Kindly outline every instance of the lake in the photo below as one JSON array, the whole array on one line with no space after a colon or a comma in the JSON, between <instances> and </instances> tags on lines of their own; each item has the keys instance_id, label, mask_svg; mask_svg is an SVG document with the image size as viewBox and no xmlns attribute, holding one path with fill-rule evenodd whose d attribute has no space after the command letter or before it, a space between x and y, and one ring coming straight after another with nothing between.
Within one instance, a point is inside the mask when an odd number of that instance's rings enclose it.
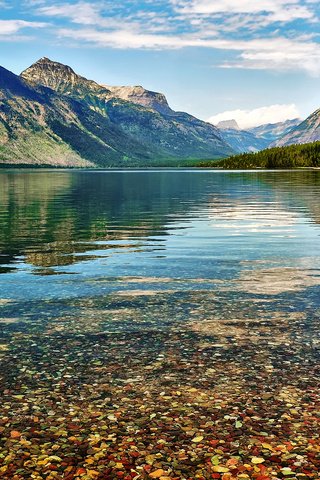
<instances>
[{"instance_id":1,"label":"lake","mask_svg":"<svg viewBox=\"0 0 320 480\"><path fill-rule=\"evenodd\" d=\"M1 413L4 420L0 422L1 443L0 471L7 479L39 478L123 478L127 480L143 478L182 479L205 478L262 478L281 477L316 478L320 465L316 441L318 434L319 388L320 244L320 171L134 170L130 171L8 170L0 170L0 309Z\"/></svg>"}]
</instances>

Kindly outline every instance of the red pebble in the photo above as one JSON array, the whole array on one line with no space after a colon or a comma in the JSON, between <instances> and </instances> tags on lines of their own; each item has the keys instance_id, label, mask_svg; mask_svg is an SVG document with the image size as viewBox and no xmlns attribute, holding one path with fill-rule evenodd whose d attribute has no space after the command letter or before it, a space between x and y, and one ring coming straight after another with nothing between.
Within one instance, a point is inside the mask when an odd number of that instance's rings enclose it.
<instances>
[{"instance_id":1,"label":"red pebble","mask_svg":"<svg viewBox=\"0 0 320 480\"><path fill-rule=\"evenodd\" d=\"M209 441L210 445L212 445L214 447L218 445L219 444L219 440L211 440Z\"/></svg>"},{"instance_id":2,"label":"red pebble","mask_svg":"<svg viewBox=\"0 0 320 480\"><path fill-rule=\"evenodd\" d=\"M140 456L140 453L136 451L131 451L130 454L132 457L137 458Z\"/></svg>"},{"instance_id":3,"label":"red pebble","mask_svg":"<svg viewBox=\"0 0 320 480\"><path fill-rule=\"evenodd\" d=\"M86 474L86 469L82 468L78 468L76 472L76 475L79 475Z\"/></svg>"}]
</instances>

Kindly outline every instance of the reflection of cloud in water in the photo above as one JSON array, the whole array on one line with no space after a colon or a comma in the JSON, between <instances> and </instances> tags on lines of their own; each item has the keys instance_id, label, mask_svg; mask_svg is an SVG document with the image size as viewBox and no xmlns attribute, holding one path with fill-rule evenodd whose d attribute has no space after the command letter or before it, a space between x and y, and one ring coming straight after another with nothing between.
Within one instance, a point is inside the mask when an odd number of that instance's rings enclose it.
<instances>
[{"instance_id":1,"label":"reflection of cloud in water","mask_svg":"<svg viewBox=\"0 0 320 480\"><path fill-rule=\"evenodd\" d=\"M272 233L272 231L279 233L280 229L282 233L292 233L292 229L287 227L294 227L298 222L298 214L284 209L280 206L276 204L269 205L253 203L246 204L229 204L231 203L218 206L216 205L211 206L208 213L210 218L214 222L210 225L215 228L236 229L240 231L255 232L267 232Z\"/></svg>"},{"instance_id":2,"label":"reflection of cloud in water","mask_svg":"<svg viewBox=\"0 0 320 480\"><path fill-rule=\"evenodd\" d=\"M213 346L223 348L228 348L231 340L239 345L244 346L250 344L261 344L261 342L267 342L271 345L282 345L289 341L291 333L290 329L280 329L287 324L291 325L295 322L300 322L305 321L306 315L302 312L288 312L274 311L271 318L270 314L264 315L261 313L254 318L247 318L226 319L222 320L218 318L214 317L205 318L200 321L194 321L191 319L186 325L186 327L200 335L213 337L218 342Z\"/></svg>"},{"instance_id":3,"label":"reflection of cloud in water","mask_svg":"<svg viewBox=\"0 0 320 480\"><path fill-rule=\"evenodd\" d=\"M10 299L1 299L0 297L0 306L6 305L12 303L12 300Z\"/></svg>"},{"instance_id":4,"label":"reflection of cloud in water","mask_svg":"<svg viewBox=\"0 0 320 480\"><path fill-rule=\"evenodd\" d=\"M21 321L19 318L0 318L0 325L3 324L12 324L17 323Z\"/></svg>"},{"instance_id":5,"label":"reflection of cloud in water","mask_svg":"<svg viewBox=\"0 0 320 480\"><path fill-rule=\"evenodd\" d=\"M306 288L320 285L320 270L300 268L278 268L248 270L242 271L238 284L238 288L239 290L254 294L276 295L286 292L294 292L302 290Z\"/></svg>"}]
</instances>

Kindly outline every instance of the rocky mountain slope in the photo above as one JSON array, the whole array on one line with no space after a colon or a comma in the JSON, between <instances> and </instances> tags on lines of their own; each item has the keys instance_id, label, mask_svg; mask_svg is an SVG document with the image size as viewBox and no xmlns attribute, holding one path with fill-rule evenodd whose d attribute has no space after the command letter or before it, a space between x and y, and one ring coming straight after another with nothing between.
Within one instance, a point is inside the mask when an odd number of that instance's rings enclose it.
<instances>
[{"instance_id":1,"label":"rocky mountain slope","mask_svg":"<svg viewBox=\"0 0 320 480\"><path fill-rule=\"evenodd\" d=\"M87 140L78 132L75 136L73 121L67 125L60 122L51 122L51 128L70 148L83 158L99 166L140 166L158 164L174 164L181 160L224 157L234 153L232 149L221 136L220 131L215 127L188 114L171 110L164 96L155 92L150 92L140 87L107 87L78 75L68 66L43 58L21 73L21 80L38 94L50 96L54 95L61 102L72 104L75 111L82 110L81 120L84 130L95 130L94 135L100 140L98 156L94 147L86 148ZM113 149L108 148L104 149L106 143ZM107 129L114 129L112 133Z\"/></svg>"},{"instance_id":2,"label":"rocky mountain slope","mask_svg":"<svg viewBox=\"0 0 320 480\"><path fill-rule=\"evenodd\" d=\"M13 164L68 166L116 166L125 162L129 159L133 162L148 162L152 157L153 153L130 136L125 134L120 128L109 119L101 115L86 104L56 93L47 87L32 87L24 80L5 69L1 67L0 72L0 163Z\"/></svg>"},{"instance_id":3,"label":"rocky mountain slope","mask_svg":"<svg viewBox=\"0 0 320 480\"><path fill-rule=\"evenodd\" d=\"M18 77L0 66L0 163L39 164L70 166L86 166L91 164L83 159L51 129L46 119L50 115L53 119L57 117L61 119L62 115L58 113L57 109L49 95L43 94L32 89ZM70 111L69 106L66 102L63 106L66 116Z\"/></svg>"},{"instance_id":4,"label":"rocky mountain slope","mask_svg":"<svg viewBox=\"0 0 320 480\"><path fill-rule=\"evenodd\" d=\"M241 130L235 120L231 120L227 121L223 121L218 123L217 128L221 129L221 133L226 142L231 145L235 152L239 153L246 152L256 152L268 147L270 142L266 139L262 137L255 135L249 131Z\"/></svg>"},{"instance_id":5,"label":"rocky mountain slope","mask_svg":"<svg viewBox=\"0 0 320 480\"><path fill-rule=\"evenodd\" d=\"M301 119L298 118L290 120L287 120L283 122L279 122L274 124L266 124L255 127L248 129L249 132L260 138L262 137L269 141L269 144L271 144L290 132L292 129L301 123Z\"/></svg>"},{"instance_id":6,"label":"rocky mountain slope","mask_svg":"<svg viewBox=\"0 0 320 480\"><path fill-rule=\"evenodd\" d=\"M301 122L278 140L274 142L273 146L284 146L296 144L304 144L320 140L320 109L312 113L305 121Z\"/></svg>"},{"instance_id":7,"label":"rocky mountain slope","mask_svg":"<svg viewBox=\"0 0 320 480\"><path fill-rule=\"evenodd\" d=\"M106 102L114 98L120 99L146 107L164 114L176 114L169 106L166 97L161 93L149 91L141 86L114 86L100 85L93 80L89 80L75 73L71 67L51 60L44 57L23 71L20 75L29 83L35 85L42 85L50 88L64 95L71 96L89 102L91 107L104 112Z\"/></svg>"}]
</instances>

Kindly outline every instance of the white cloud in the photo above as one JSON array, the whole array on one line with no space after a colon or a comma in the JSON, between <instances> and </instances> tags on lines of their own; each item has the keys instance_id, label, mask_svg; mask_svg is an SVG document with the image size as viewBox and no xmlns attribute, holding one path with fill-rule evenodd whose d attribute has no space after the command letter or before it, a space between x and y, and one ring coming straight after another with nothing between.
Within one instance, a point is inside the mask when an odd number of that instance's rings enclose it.
<instances>
[{"instance_id":1,"label":"white cloud","mask_svg":"<svg viewBox=\"0 0 320 480\"><path fill-rule=\"evenodd\" d=\"M82 2L71 4L64 4L56 5L44 6L38 9L38 13L47 16L60 17L69 18L72 22L84 25L91 25L98 24L102 20L100 14L100 10L98 6L92 3Z\"/></svg>"},{"instance_id":2,"label":"white cloud","mask_svg":"<svg viewBox=\"0 0 320 480\"><path fill-rule=\"evenodd\" d=\"M154 2L146 0L140 4L140 8L127 8L135 2L109 2L105 0L88 1L80 0L73 2L57 3L46 0L27 0L39 5L36 9L37 14L52 17L58 20L54 34L59 37L72 39L79 45L86 43L90 45L105 48L132 49L155 49L160 50L202 47L212 50L212 64L222 68L285 71L303 71L314 76L320 76L320 50L313 25L317 25L317 0L159 0L164 9L151 8ZM226 60L217 65L214 50L226 50ZM299 28L295 30L294 20L300 21ZM301 31L309 32L309 37L301 35ZM302 30L301 26L305 26L308 21L308 29ZM61 25L60 19L64 19L65 25Z\"/></svg>"},{"instance_id":3,"label":"white cloud","mask_svg":"<svg viewBox=\"0 0 320 480\"><path fill-rule=\"evenodd\" d=\"M91 43L101 47L107 47L123 49L176 49L188 47L198 47L230 51L234 51L236 55L235 60L223 62L219 67L228 68L237 68L275 70L303 70L312 75L320 75L320 53L319 44L303 37L297 38L293 40L282 37L274 38L263 38L251 40L231 40L219 37L199 37L196 33L180 35L147 33L142 33L136 25L130 29L124 25L122 29L116 28L105 30L94 28L87 28L73 29L67 28L58 30L57 35Z\"/></svg>"},{"instance_id":4,"label":"white cloud","mask_svg":"<svg viewBox=\"0 0 320 480\"><path fill-rule=\"evenodd\" d=\"M276 104L273 105L262 107L251 110L242 110L240 109L222 112L213 116L208 119L209 122L215 125L224 120L229 120L233 119L236 120L240 128L244 129L270 123L276 123L291 119L299 118L300 116L299 112L295 104Z\"/></svg>"},{"instance_id":5,"label":"white cloud","mask_svg":"<svg viewBox=\"0 0 320 480\"><path fill-rule=\"evenodd\" d=\"M305 53L294 52L288 53L279 51L261 52L243 52L238 59L241 61L226 62L220 66L226 68L231 68L259 70L273 70L278 71L303 70L315 77L319 76L320 72L320 51L317 49L310 49L306 47Z\"/></svg>"},{"instance_id":6,"label":"white cloud","mask_svg":"<svg viewBox=\"0 0 320 480\"><path fill-rule=\"evenodd\" d=\"M267 14L271 14L272 21L291 21L298 18L306 19L310 19L314 18L314 12L306 6L301 4L298 0L190 0L171 0L176 9L183 14L188 15L209 15L222 13L233 14L242 13L257 14L263 12Z\"/></svg>"},{"instance_id":7,"label":"white cloud","mask_svg":"<svg viewBox=\"0 0 320 480\"><path fill-rule=\"evenodd\" d=\"M104 31L95 29L80 29L76 30L72 29L60 29L58 32L59 36L72 38L76 40L82 40L93 43L103 47L110 47L122 49L138 49L142 48L149 49L177 49L187 47L203 47L210 46L207 40L203 40L194 35L186 35L182 36L176 35L166 35L149 33L143 33L136 29L132 28L131 30L127 29L121 29L108 31Z\"/></svg>"},{"instance_id":8,"label":"white cloud","mask_svg":"<svg viewBox=\"0 0 320 480\"><path fill-rule=\"evenodd\" d=\"M30 22L22 20L0 20L0 36L14 35L24 28L42 28L46 26L48 24L41 22Z\"/></svg>"},{"instance_id":9,"label":"white cloud","mask_svg":"<svg viewBox=\"0 0 320 480\"><path fill-rule=\"evenodd\" d=\"M109 13L106 16L102 3L90 3L82 1L76 3L72 3L55 5L43 6L37 10L37 14L43 15L51 17L64 18L69 20L74 24L82 25L85 29L96 28L100 35L103 33L108 34L117 30L121 31L125 29L129 31L135 31L142 30L146 33L150 32L155 33L162 33L170 30L170 23L166 17L162 18L160 14L153 12L138 11L134 15L130 15L126 12L121 14L115 15ZM92 30L89 35L95 36Z\"/></svg>"},{"instance_id":10,"label":"white cloud","mask_svg":"<svg viewBox=\"0 0 320 480\"><path fill-rule=\"evenodd\" d=\"M287 71L294 71L303 70L313 76L320 76L320 51L319 44L302 37L291 40L283 37L272 39L260 39L247 42L247 44L240 42L239 46L242 51L236 60L224 62L221 66L225 68L238 68L264 70Z\"/></svg>"}]
</instances>

